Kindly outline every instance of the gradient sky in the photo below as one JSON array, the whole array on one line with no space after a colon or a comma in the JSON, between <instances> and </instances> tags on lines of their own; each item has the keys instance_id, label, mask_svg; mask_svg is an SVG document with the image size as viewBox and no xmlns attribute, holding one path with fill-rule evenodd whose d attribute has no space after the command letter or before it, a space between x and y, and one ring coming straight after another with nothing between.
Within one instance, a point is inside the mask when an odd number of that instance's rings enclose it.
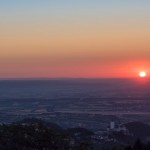
<instances>
[{"instance_id":1,"label":"gradient sky","mask_svg":"<svg viewBox=\"0 0 150 150\"><path fill-rule=\"evenodd\" d=\"M133 77L137 76L138 72L142 70L149 72L150 62L150 0L0 0L0 78L15 78L38 77Z\"/></svg>"}]
</instances>

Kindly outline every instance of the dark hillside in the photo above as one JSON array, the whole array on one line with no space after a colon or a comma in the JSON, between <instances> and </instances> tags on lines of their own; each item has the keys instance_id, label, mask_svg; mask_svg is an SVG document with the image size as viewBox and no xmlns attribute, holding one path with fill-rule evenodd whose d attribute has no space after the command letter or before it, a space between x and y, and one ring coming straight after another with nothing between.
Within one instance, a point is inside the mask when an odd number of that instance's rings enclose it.
<instances>
[{"instance_id":1,"label":"dark hillside","mask_svg":"<svg viewBox=\"0 0 150 150\"><path fill-rule=\"evenodd\" d=\"M148 137L150 137L150 125L140 122L131 122L126 124L125 123L126 128L132 133L133 133L133 135L139 138L143 138L141 139Z\"/></svg>"}]
</instances>

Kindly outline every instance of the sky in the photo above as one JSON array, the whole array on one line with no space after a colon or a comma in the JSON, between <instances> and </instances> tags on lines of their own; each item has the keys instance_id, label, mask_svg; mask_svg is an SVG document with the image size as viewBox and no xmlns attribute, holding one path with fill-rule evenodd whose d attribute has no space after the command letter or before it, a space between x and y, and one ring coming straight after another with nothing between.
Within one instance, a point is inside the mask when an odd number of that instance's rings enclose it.
<instances>
[{"instance_id":1,"label":"sky","mask_svg":"<svg viewBox=\"0 0 150 150\"><path fill-rule=\"evenodd\" d=\"M88 78L89 77L104 78L125 77L125 78L137 76L139 71L143 71L150 72L150 0L89 0L12 0L0 0L0 78L44 78L71 77L75 78L82 77Z\"/></svg>"}]
</instances>

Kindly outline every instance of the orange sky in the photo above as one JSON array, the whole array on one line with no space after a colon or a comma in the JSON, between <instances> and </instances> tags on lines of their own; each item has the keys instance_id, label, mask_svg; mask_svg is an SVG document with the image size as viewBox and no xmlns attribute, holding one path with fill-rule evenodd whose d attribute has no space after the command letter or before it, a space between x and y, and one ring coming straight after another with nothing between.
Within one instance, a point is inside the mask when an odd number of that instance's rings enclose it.
<instances>
[{"instance_id":1,"label":"orange sky","mask_svg":"<svg viewBox=\"0 0 150 150\"><path fill-rule=\"evenodd\" d=\"M138 0L136 2L127 0L126 2L113 1L115 3L108 3L97 1L98 0L79 2L81 1L72 2L65 0L65 4L60 2L59 4L47 1L43 2L39 1L36 2L32 0L31 1L21 2L15 0L14 3L0 2L0 22L1 20L0 29L0 78L14 78L37 77L116 77L136 77L139 71L144 70L149 73L150 59L150 21L149 17L150 11L150 2L145 1L141 2Z\"/></svg>"}]
</instances>

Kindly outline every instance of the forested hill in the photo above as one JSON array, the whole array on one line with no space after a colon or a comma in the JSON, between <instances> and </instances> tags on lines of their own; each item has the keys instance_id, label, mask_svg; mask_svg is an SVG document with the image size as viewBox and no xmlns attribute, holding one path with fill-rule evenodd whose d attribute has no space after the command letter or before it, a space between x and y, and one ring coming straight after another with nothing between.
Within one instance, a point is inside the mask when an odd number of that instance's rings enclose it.
<instances>
[{"instance_id":1,"label":"forested hill","mask_svg":"<svg viewBox=\"0 0 150 150\"><path fill-rule=\"evenodd\" d=\"M144 143L140 140L138 140L133 144L132 145L116 143L113 144L112 147L107 148L108 144L104 148L103 145L95 146L91 138L94 133L93 132L83 128L75 128L63 129L59 126L53 123L48 123L48 122L33 118L29 118L31 119L25 119L21 121L10 124L1 124L0 127L0 150L107 150L150 150L150 142L148 143ZM132 128L133 123L129 124L128 123L128 127Z\"/></svg>"},{"instance_id":2,"label":"forested hill","mask_svg":"<svg viewBox=\"0 0 150 150\"><path fill-rule=\"evenodd\" d=\"M92 150L93 148L92 144L88 141L83 141L76 143L72 142L71 136L71 132L62 129L62 128L55 124L46 122L38 119L32 118L31 119L27 119L17 122L7 125L0 125L0 150L77 150L79 149ZM88 129L87 132L89 132ZM86 131L85 129L84 132Z\"/></svg>"}]
</instances>

